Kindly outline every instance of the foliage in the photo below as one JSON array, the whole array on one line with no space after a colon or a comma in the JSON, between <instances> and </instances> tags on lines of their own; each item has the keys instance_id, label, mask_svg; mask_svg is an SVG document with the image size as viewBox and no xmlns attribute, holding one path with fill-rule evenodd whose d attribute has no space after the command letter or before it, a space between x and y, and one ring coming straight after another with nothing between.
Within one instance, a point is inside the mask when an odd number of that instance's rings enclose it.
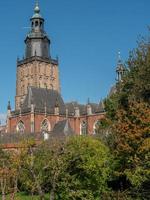
<instances>
[{"instance_id":1,"label":"foliage","mask_svg":"<svg viewBox=\"0 0 150 200\"><path fill-rule=\"evenodd\" d=\"M121 180L123 186L119 188L125 189L125 185L128 181L128 188L131 184L133 189L140 191L144 186L146 182L149 182L150 178L150 137L150 44L148 40L144 39L138 43L138 47L130 53L130 56L127 62L127 72L125 76L122 81L116 84L116 93L109 97L105 101L106 117L105 121L111 121L110 124L109 129L112 135L114 135L112 141L113 145L110 147L113 147L112 151L114 156L115 168L114 176L116 180ZM103 126L99 126L99 130L103 130ZM122 182L123 178L125 180Z\"/></svg>"},{"instance_id":2,"label":"foliage","mask_svg":"<svg viewBox=\"0 0 150 200\"><path fill-rule=\"evenodd\" d=\"M1 187L2 199L5 199L8 192L11 194L11 200L14 200L15 198L15 194L16 194L18 189L17 187L19 174L20 162L19 152L13 152L11 153L1 149L0 152L0 183Z\"/></svg>"},{"instance_id":3,"label":"foliage","mask_svg":"<svg viewBox=\"0 0 150 200\"><path fill-rule=\"evenodd\" d=\"M23 193L17 193L16 198L15 196L15 200L35 200L39 199L39 196L37 195L32 195L34 196L28 195L26 194L22 192ZM10 195L6 195L6 200L10 200ZM45 200L48 200L49 199L47 194L46 196L45 194ZM0 200L3 200L1 198L0 196Z\"/></svg>"},{"instance_id":4,"label":"foliage","mask_svg":"<svg viewBox=\"0 0 150 200\"><path fill-rule=\"evenodd\" d=\"M18 150L17 154L15 154L12 151L6 159L6 155L3 156L7 161L11 167L15 171L14 175L17 185L17 190L14 186L16 193L20 190L26 192L32 196L37 195L39 199L45 199L45 194L49 195L49 200L62 199L66 200L73 199L82 199L91 200L102 199L103 194L108 191L108 187L107 182L111 173L110 167L111 159L110 153L108 148L99 140L95 138L84 136L86 137L76 136L77 137L61 138L50 138L50 140L41 144L36 147L33 141L26 141L22 144L24 148ZM15 192L14 198L19 198ZM6 199L6 193L11 193L8 190L5 194Z\"/></svg>"},{"instance_id":5,"label":"foliage","mask_svg":"<svg viewBox=\"0 0 150 200\"><path fill-rule=\"evenodd\" d=\"M21 155L23 159L22 158L21 167L20 179L19 179L22 190L23 188L26 192L30 192L32 196L34 193L38 193L41 200L44 199L44 193L42 189L43 179L43 170L42 165L43 161L42 157L38 156L37 155L35 144L35 141L31 140L28 140L24 142L24 148ZM43 156L45 156L44 153ZM40 159L42 160L39 160Z\"/></svg>"},{"instance_id":6,"label":"foliage","mask_svg":"<svg viewBox=\"0 0 150 200\"><path fill-rule=\"evenodd\" d=\"M118 95L117 94L113 94L113 95L106 99L105 98L104 104L105 102L106 117L107 122L109 119L109 121L113 121L115 120L116 112L119 106L118 97Z\"/></svg>"},{"instance_id":7,"label":"foliage","mask_svg":"<svg viewBox=\"0 0 150 200\"><path fill-rule=\"evenodd\" d=\"M117 116L118 120L117 121L113 126L113 131L116 136L115 147L114 152L121 165L119 167L118 172L123 173L125 173L128 179L130 180L131 184L137 187L141 186L143 182L148 180L150 177L150 153L149 155L150 147L150 138L149 140L150 132L150 109L148 105L142 102L136 103L132 102L128 107L128 111L121 109L117 111Z\"/></svg>"},{"instance_id":8,"label":"foliage","mask_svg":"<svg viewBox=\"0 0 150 200\"><path fill-rule=\"evenodd\" d=\"M67 164L67 167L65 172L58 187L59 199L83 199L81 200L87 199L94 200L98 199L98 200L102 198L102 194L108 190L107 183L108 178L109 180L110 170L110 154L108 148L98 140L90 137L81 137L77 136L79 137L74 137L68 140L65 147L64 154L65 159Z\"/></svg>"}]
</instances>

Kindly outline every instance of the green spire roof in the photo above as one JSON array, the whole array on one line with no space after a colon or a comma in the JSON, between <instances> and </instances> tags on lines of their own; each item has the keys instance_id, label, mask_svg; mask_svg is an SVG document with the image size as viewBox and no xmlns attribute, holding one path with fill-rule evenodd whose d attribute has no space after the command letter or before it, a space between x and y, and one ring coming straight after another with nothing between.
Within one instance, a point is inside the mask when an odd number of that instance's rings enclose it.
<instances>
[{"instance_id":1,"label":"green spire roof","mask_svg":"<svg viewBox=\"0 0 150 200\"><path fill-rule=\"evenodd\" d=\"M34 16L33 14L32 18L42 18L42 16L40 14L40 9L39 4L40 3L36 2L34 10Z\"/></svg>"}]
</instances>

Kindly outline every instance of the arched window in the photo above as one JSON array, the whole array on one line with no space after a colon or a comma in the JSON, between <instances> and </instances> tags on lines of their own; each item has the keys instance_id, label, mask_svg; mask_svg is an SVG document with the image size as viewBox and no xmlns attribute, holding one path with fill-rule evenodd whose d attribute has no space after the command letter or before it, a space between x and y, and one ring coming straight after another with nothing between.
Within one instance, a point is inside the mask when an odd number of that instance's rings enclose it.
<instances>
[{"instance_id":1,"label":"arched window","mask_svg":"<svg viewBox=\"0 0 150 200\"><path fill-rule=\"evenodd\" d=\"M16 129L17 133L19 133L23 134L25 131L25 126L23 122L22 121L18 121L20 122L18 123Z\"/></svg>"},{"instance_id":2,"label":"arched window","mask_svg":"<svg viewBox=\"0 0 150 200\"><path fill-rule=\"evenodd\" d=\"M82 121L80 125L80 135L87 135L87 122L86 121Z\"/></svg>"},{"instance_id":3,"label":"arched window","mask_svg":"<svg viewBox=\"0 0 150 200\"><path fill-rule=\"evenodd\" d=\"M38 25L38 21L35 21L35 27L39 26Z\"/></svg>"},{"instance_id":4,"label":"arched window","mask_svg":"<svg viewBox=\"0 0 150 200\"><path fill-rule=\"evenodd\" d=\"M40 21L40 27L44 26L43 25L42 21L41 23Z\"/></svg>"},{"instance_id":5,"label":"arched window","mask_svg":"<svg viewBox=\"0 0 150 200\"><path fill-rule=\"evenodd\" d=\"M44 119L41 124L41 131L42 133L46 133L50 131L50 124L48 120L46 119Z\"/></svg>"},{"instance_id":6,"label":"arched window","mask_svg":"<svg viewBox=\"0 0 150 200\"><path fill-rule=\"evenodd\" d=\"M100 120L98 120L94 123L93 128L93 134L97 134L99 125L100 124Z\"/></svg>"}]
</instances>

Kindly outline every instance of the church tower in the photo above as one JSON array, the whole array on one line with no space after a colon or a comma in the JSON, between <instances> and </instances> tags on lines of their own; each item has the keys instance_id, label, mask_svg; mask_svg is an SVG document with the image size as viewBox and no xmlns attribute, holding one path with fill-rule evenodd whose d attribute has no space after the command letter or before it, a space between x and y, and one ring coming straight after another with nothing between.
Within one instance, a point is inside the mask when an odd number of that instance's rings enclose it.
<instances>
[{"instance_id":1,"label":"church tower","mask_svg":"<svg viewBox=\"0 0 150 200\"><path fill-rule=\"evenodd\" d=\"M58 65L58 59L52 59L50 53L50 40L46 33L44 29L44 18L41 16L40 11L39 5L37 2L34 9L34 14L30 20L31 22L31 29L27 36L26 35L25 44L26 48L25 49L25 57L21 60L17 59L17 70L16 91L15 107L17 111L18 110L23 102L27 94L28 90L29 87L42 88L55 90L59 92L60 92L59 74Z\"/></svg>"}]
</instances>

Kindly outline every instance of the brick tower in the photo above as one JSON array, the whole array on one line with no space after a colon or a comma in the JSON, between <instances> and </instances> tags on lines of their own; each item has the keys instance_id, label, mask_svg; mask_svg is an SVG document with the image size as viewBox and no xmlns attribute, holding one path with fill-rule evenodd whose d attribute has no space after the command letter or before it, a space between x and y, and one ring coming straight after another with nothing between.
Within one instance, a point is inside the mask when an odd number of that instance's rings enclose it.
<instances>
[{"instance_id":1,"label":"brick tower","mask_svg":"<svg viewBox=\"0 0 150 200\"><path fill-rule=\"evenodd\" d=\"M30 19L31 23L31 29L25 39L25 44L26 48L25 53L23 60L17 60L17 72L16 89L15 106L15 110L11 110L10 102L9 101L7 112L7 119L6 132L12 134L27 134L27 138L32 132L38 139L38 134L41 139L44 135L44 138L48 136L64 136L76 133L85 135L88 134L95 134L96 132L97 123L104 118L105 111L104 108L103 103L96 104L88 101L88 104L84 105L77 102L71 102L65 103L60 93L60 88L58 66L58 59L52 59L50 52L50 40L44 30L44 19L40 13L40 8L37 2L34 9L34 16ZM120 60L119 62L117 70L120 74Z\"/></svg>"},{"instance_id":2,"label":"brick tower","mask_svg":"<svg viewBox=\"0 0 150 200\"><path fill-rule=\"evenodd\" d=\"M58 65L58 59L52 59L50 55L50 40L45 31L44 30L44 19L41 15L40 13L40 9L38 3L36 3L34 10L34 14L30 20L31 22L31 29L26 38L25 41L26 48L25 53L25 57L21 60L17 59L17 74L16 87L15 108L16 110L20 109L20 106L23 102L26 96L28 91L28 87L43 88L56 90L56 91L60 92L59 74Z\"/></svg>"}]
</instances>

